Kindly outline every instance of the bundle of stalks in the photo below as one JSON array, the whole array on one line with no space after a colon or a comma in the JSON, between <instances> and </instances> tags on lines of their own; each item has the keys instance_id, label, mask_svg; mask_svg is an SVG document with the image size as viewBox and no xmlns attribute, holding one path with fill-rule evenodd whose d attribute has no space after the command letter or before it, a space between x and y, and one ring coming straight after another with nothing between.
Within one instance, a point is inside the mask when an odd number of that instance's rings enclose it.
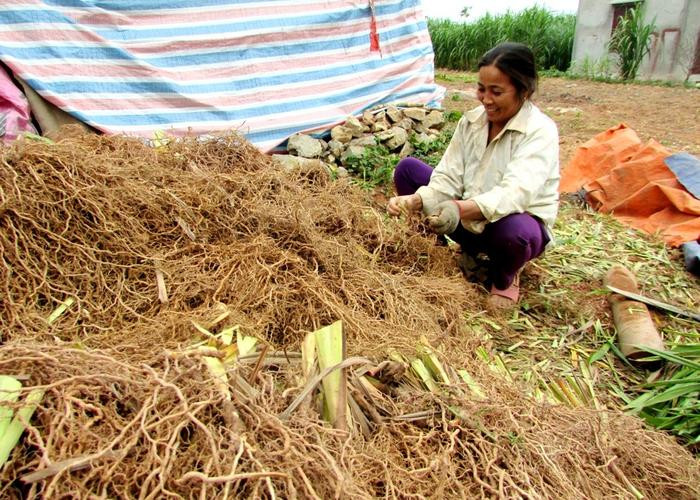
<instances>
[{"instance_id":1,"label":"bundle of stalks","mask_svg":"<svg viewBox=\"0 0 700 500\"><path fill-rule=\"evenodd\" d=\"M2 475L3 495L34 497L39 493L46 497L65 495L80 497L99 495L115 498L156 498L170 492L185 496L243 496L257 498L265 494L283 496L310 495L304 483L313 484L318 494L332 493L343 476L337 475L341 440L316 420L299 418L293 426L282 425L274 413L283 401L265 379L258 383L259 397L255 402L236 397L237 428L227 423L228 407L226 398L211 381L201 354L161 355L146 366L121 362L111 352L79 350L43 344L24 344L3 347L1 370L14 369L32 373L34 382L44 387L47 396L38 413L38 421L27 437L23 456L9 463Z\"/></svg>"},{"instance_id":2,"label":"bundle of stalks","mask_svg":"<svg viewBox=\"0 0 700 500\"><path fill-rule=\"evenodd\" d=\"M700 495L697 461L671 438L643 427L639 420L625 414L535 401L516 383L492 372L477 353L480 340L468 330L462 313L477 307L476 293L459 276L449 251L402 222L388 220L348 183L331 181L322 169L284 172L236 135L208 141L185 140L154 150L128 138L72 136L55 144L22 142L3 150L0 177L0 332L0 372L23 381L19 402L33 390L44 393L22 439L0 474L0 495L10 497L228 497L337 498L459 496L599 497L643 494L651 498L692 498ZM337 429L322 420L315 399L327 384L308 392L310 402L288 410L325 366L301 355L308 334L341 319L348 337L340 359L365 358L346 367L347 392L357 404L350 416L366 415L366 430ZM361 378L376 378L372 400L362 402ZM391 363L403 365L402 371L387 370Z\"/></svg>"}]
</instances>

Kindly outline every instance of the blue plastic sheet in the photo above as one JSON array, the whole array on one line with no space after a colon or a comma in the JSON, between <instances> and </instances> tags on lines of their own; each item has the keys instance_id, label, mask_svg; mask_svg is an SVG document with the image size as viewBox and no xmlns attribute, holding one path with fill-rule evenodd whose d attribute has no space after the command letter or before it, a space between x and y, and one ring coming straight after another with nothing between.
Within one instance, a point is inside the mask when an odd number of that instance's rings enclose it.
<instances>
[{"instance_id":1,"label":"blue plastic sheet","mask_svg":"<svg viewBox=\"0 0 700 500\"><path fill-rule=\"evenodd\" d=\"M696 198L700 199L700 159L688 153L683 152L668 156L664 161L669 168L676 176L679 182Z\"/></svg>"}]
</instances>

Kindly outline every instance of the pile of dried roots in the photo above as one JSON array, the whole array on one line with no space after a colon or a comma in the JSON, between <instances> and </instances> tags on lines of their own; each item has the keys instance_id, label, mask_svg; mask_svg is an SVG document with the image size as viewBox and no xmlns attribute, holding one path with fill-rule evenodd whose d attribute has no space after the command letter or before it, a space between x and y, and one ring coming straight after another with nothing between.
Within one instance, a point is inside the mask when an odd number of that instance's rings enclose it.
<instances>
[{"instance_id":1,"label":"pile of dried roots","mask_svg":"<svg viewBox=\"0 0 700 500\"><path fill-rule=\"evenodd\" d=\"M631 494L636 488L650 498L697 497L700 478L696 460L671 439L643 428L638 420L620 414L537 403L488 371L473 353L478 342L461 318L465 310L479 308L478 294L459 276L448 250L402 221L390 220L346 181L333 181L322 168L285 171L236 135L207 141L185 140L156 150L132 139L86 135L51 143L23 141L3 150L0 171L0 373L18 376L26 388L43 387L45 395L22 442L0 474L0 496L140 497L328 497L490 496L575 497ZM247 335L257 336L279 352L297 350L306 333L342 318L350 353L381 361L391 349L409 352L422 336L442 353L446 363L468 368L486 392L486 398L465 398L404 390L392 406L399 414L432 410L425 418L410 422L385 415L369 436L348 435L323 423L312 406L301 407L287 421L278 418L303 386L295 363L239 366L229 380L246 379L255 392L240 391L232 381L230 401L213 382L199 352L183 348L201 337L192 322L207 326L222 312ZM75 301L57 320L47 321L53 310L68 299Z\"/></svg>"}]
</instances>

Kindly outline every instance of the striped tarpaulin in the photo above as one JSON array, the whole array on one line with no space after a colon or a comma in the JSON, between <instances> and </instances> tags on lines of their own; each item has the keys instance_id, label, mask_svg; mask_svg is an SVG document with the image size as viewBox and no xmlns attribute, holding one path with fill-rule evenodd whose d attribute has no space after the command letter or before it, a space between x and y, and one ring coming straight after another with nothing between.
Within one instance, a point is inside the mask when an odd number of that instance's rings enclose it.
<instances>
[{"instance_id":1,"label":"striped tarpaulin","mask_svg":"<svg viewBox=\"0 0 700 500\"><path fill-rule=\"evenodd\" d=\"M438 103L444 89L434 84L432 47L419 0L1 0L0 5L0 59L46 99L81 120L106 133L124 133L150 137L158 129L174 135L205 134L237 128L264 151L273 148L295 132L322 131L378 103L397 102Z\"/></svg>"}]
</instances>

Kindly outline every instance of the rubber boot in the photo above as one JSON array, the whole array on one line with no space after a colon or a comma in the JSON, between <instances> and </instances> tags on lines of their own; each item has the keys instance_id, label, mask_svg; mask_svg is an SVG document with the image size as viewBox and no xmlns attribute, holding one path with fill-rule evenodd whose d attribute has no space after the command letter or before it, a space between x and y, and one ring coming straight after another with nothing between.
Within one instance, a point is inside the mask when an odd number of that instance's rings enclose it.
<instances>
[{"instance_id":1,"label":"rubber boot","mask_svg":"<svg viewBox=\"0 0 700 500\"><path fill-rule=\"evenodd\" d=\"M646 305L615 293L611 293L608 298L612 308L614 322L618 335L618 344L621 352L629 359L640 363L637 359L651 356L639 347L648 347L658 350L665 350L664 345L660 335L655 326ZM607 273L603 283L629 292L640 294L635 277L632 272L620 265L615 265ZM652 370L657 369L660 363L649 364L644 362L645 367Z\"/></svg>"}]
</instances>

